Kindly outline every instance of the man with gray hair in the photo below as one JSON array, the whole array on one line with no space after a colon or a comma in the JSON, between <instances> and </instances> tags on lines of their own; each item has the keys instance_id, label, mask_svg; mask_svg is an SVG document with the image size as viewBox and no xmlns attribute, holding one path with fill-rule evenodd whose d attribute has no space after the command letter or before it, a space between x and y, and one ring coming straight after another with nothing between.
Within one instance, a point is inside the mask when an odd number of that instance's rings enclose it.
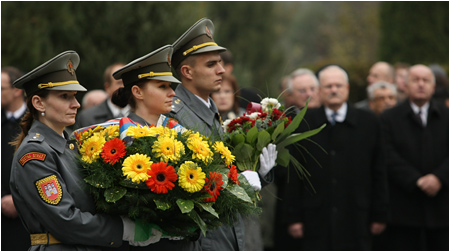
<instances>
[{"instance_id":1,"label":"man with gray hair","mask_svg":"<svg viewBox=\"0 0 450 252\"><path fill-rule=\"evenodd\" d=\"M397 104L397 89L395 85L387 82L379 81L367 87L367 92L369 100L369 105L370 109L378 115L382 113L386 109L393 107Z\"/></svg>"},{"instance_id":2,"label":"man with gray hair","mask_svg":"<svg viewBox=\"0 0 450 252\"><path fill-rule=\"evenodd\" d=\"M301 109L306 106L306 103L309 97L311 97L310 102L309 100L308 108L313 108L321 106L318 95L318 90L319 82L317 78L314 73L310 70L305 68L300 68L291 73L288 79L287 86L288 91L292 96L292 100L297 111L297 112Z\"/></svg>"},{"instance_id":3,"label":"man with gray hair","mask_svg":"<svg viewBox=\"0 0 450 252\"><path fill-rule=\"evenodd\" d=\"M323 104L320 108L308 110L302 122L294 133L299 133L326 125L319 134L310 137L308 141L302 142L302 148L291 147L289 152L292 156L305 158L301 162L310 174L310 181L316 193L312 192L298 176L291 176L284 199L285 205L282 220L288 224L288 232L295 239L300 239L301 250L372 250L372 235L377 235L383 232L387 218L387 188L386 173L383 157L383 147L381 143L381 127L375 115L367 110L358 109L348 103L349 89L348 75L344 69L336 65L331 65L323 68L319 71L319 95Z\"/></svg>"},{"instance_id":4,"label":"man with gray hair","mask_svg":"<svg viewBox=\"0 0 450 252\"><path fill-rule=\"evenodd\" d=\"M377 62L373 65L372 66L369 71L369 75L367 76L367 80L368 86L370 86L376 82L380 81L384 81L390 83L394 83L395 75L395 71L392 65L388 63L383 61L378 61L380 62ZM356 108L369 109L368 99L365 99L354 104Z\"/></svg>"}]
</instances>

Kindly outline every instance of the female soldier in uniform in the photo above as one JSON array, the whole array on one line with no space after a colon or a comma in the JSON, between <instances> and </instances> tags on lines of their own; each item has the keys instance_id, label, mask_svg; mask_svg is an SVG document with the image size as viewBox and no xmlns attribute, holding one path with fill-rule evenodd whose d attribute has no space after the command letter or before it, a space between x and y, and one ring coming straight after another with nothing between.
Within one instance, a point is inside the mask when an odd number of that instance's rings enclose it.
<instances>
[{"instance_id":1,"label":"female soldier in uniform","mask_svg":"<svg viewBox=\"0 0 450 252\"><path fill-rule=\"evenodd\" d=\"M134 242L134 235L135 229L134 222L126 218L96 214L94 201L84 189L84 182L77 169L76 161L77 146L67 140L68 136L63 127L74 124L77 110L80 106L75 97L77 91L87 91L77 80L75 71L79 63L79 55L73 51L65 51L30 72L14 82L14 86L25 90L27 94L27 106L29 111L24 117L21 124L22 131L15 141L16 151L13 161L10 184L13 200L22 221L31 235L31 250L79 250L100 249L96 246L103 246L111 248L120 246L123 240ZM161 233L154 229L151 236L145 241L132 243L138 245L146 245L159 240Z\"/></svg>"},{"instance_id":2,"label":"female soldier in uniform","mask_svg":"<svg viewBox=\"0 0 450 252\"><path fill-rule=\"evenodd\" d=\"M131 120L142 125L148 125L165 126L170 127L180 132L185 129L172 119L168 118L161 114L172 111L172 99L175 93L171 87L171 83L180 83L177 79L172 76L171 67L172 45L167 45L131 62L122 68L113 73L114 79L122 79L124 84L124 88L120 88L112 95L112 102L121 107L124 107L129 104L131 113L128 116ZM201 250L198 241L191 241L182 238L166 237L163 236L159 243L152 244L148 247L130 247L131 250Z\"/></svg>"}]
</instances>

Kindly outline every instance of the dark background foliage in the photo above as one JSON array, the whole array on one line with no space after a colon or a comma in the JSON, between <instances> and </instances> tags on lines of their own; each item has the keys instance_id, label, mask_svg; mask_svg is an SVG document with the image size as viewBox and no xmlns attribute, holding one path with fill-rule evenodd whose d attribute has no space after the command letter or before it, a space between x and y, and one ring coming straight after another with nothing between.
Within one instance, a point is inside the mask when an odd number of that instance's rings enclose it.
<instances>
[{"instance_id":1,"label":"dark background foliage","mask_svg":"<svg viewBox=\"0 0 450 252\"><path fill-rule=\"evenodd\" d=\"M166 2L2 2L1 3L1 66L15 66L26 72L65 50L75 50L80 54L81 62L77 74L79 81L89 89L103 88L103 71L109 65L116 62L127 63L164 45L172 43L188 28L200 18L207 17L213 21L216 29L215 40L233 53L235 66L234 72L241 87L254 87L273 97L278 95L281 78L299 67L307 67L315 71L324 64L337 63L348 69L351 86L350 101L356 101L364 99L367 73L371 65L380 59L391 63L404 62L412 64L421 63L425 64L438 63L448 71L449 51L449 2L263 2Z\"/></svg>"}]
</instances>

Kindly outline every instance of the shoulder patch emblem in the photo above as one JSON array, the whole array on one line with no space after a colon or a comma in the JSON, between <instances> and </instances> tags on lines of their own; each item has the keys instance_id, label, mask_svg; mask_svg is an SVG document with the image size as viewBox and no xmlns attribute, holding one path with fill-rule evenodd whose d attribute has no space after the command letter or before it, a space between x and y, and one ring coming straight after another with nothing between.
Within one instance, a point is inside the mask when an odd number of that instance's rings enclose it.
<instances>
[{"instance_id":1,"label":"shoulder patch emblem","mask_svg":"<svg viewBox=\"0 0 450 252\"><path fill-rule=\"evenodd\" d=\"M46 154L37 152L31 152L24 155L20 158L19 162L23 167L25 164L25 163L31 160L37 160L44 161L46 157Z\"/></svg>"},{"instance_id":2,"label":"shoulder patch emblem","mask_svg":"<svg viewBox=\"0 0 450 252\"><path fill-rule=\"evenodd\" d=\"M50 176L46 177L37 181L36 184L37 189L41 197L45 202L53 205L57 205L60 201L62 197L62 190L59 182L55 174Z\"/></svg>"}]
</instances>

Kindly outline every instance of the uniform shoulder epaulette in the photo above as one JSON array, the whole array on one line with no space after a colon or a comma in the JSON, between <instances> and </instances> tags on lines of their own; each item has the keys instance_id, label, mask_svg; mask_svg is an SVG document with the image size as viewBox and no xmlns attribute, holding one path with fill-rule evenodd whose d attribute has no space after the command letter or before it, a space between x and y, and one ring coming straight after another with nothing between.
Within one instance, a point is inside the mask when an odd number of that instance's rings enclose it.
<instances>
[{"instance_id":1,"label":"uniform shoulder epaulette","mask_svg":"<svg viewBox=\"0 0 450 252\"><path fill-rule=\"evenodd\" d=\"M43 142L44 140L44 136L39 133L35 133L34 135L30 135L27 139L27 142Z\"/></svg>"},{"instance_id":2,"label":"uniform shoulder epaulette","mask_svg":"<svg viewBox=\"0 0 450 252\"><path fill-rule=\"evenodd\" d=\"M175 96L174 101L172 107L171 113L175 113L175 114L179 112L184 106L185 105L183 101L180 98L176 97Z\"/></svg>"}]
</instances>

